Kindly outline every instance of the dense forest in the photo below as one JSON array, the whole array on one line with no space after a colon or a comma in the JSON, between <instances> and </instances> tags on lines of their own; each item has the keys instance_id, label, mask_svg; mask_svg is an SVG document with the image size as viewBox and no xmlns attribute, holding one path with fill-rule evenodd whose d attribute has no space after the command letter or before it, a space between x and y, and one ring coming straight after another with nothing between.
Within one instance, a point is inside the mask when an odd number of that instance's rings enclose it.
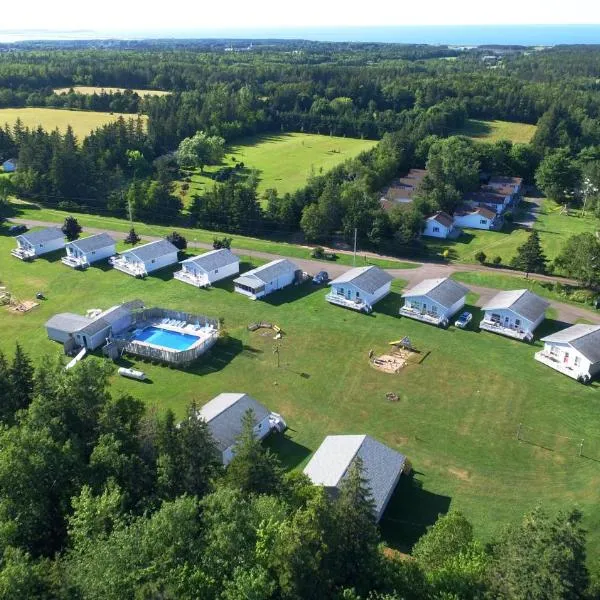
<instances>
[{"instance_id":1,"label":"dense forest","mask_svg":"<svg viewBox=\"0 0 600 600\"><path fill-rule=\"evenodd\" d=\"M113 396L108 383L108 373L94 361L80 363L76 369L66 371L59 362L48 357L35 366L18 345L12 358L0 356L0 598L8 600L150 599L281 600L395 600L529 598L552 600L594 598L594 588L586 566L585 535L578 510L550 514L536 507L519 522L498 531L497 537L485 545L477 539L467 518L455 511L441 517L415 544L410 558L384 546L373 517L373 502L358 459L345 479L338 497L334 499L299 473L285 473L277 458L254 437L252 414L247 414L233 460L224 472L216 445L205 422L198 418L193 404L179 425L171 411L161 415L146 411L142 402L130 396Z\"/></svg>"},{"instance_id":2,"label":"dense forest","mask_svg":"<svg viewBox=\"0 0 600 600\"><path fill-rule=\"evenodd\" d=\"M599 47L560 47L541 50L511 49L493 67L483 60L484 49L459 50L442 47L273 41L230 47L223 41L166 44L159 42L113 44L103 49L64 45L40 49L36 44L4 48L0 55L0 107L38 106L130 112L133 120L104 126L83 140L76 140L71 132L29 131L20 124L0 130L0 157L18 156L20 168L13 180L14 191L22 197L73 210L104 212L124 216L131 205L135 217L145 220L178 223L229 232L290 235L301 230L308 241L323 242L335 235L348 238L356 227L362 246L398 254L422 251L420 236L424 216L436 209L450 210L467 190L459 181L447 188L442 172L413 210L384 213L378 202L382 186L412 167L423 167L442 151L456 167L468 154L470 167L489 172L523 177L528 184L546 180L545 190L562 191L557 200L581 201L583 181L589 180L591 191L600 189L600 96L598 92ZM223 189L211 189L196 197L188 211L174 193L174 182L182 177L175 153L181 143L201 131L229 142L250 135L271 132L310 132L381 140L375 148L326 174L315 174L304 188L283 197L269 189L263 198L257 197L255 178L232 176ZM469 118L502 119L539 125L531 144L480 144L467 139L445 146L441 139L453 136ZM109 86L170 91L166 96L141 97L130 90L113 94L54 93L54 89L80 85ZM541 162L558 150L567 154L550 179L535 179ZM147 116L147 127L138 118L140 112Z\"/></svg>"}]
</instances>

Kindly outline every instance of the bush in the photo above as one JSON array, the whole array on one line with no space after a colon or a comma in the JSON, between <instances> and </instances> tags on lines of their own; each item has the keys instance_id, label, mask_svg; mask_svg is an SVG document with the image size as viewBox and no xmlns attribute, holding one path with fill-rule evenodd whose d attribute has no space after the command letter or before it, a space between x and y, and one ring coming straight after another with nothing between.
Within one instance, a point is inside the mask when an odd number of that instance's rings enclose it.
<instances>
[{"instance_id":1,"label":"bush","mask_svg":"<svg viewBox=\"0 0 600 600\"><path fill-rule=\"evenodd\" d=\"M314 258L319 259L323 259L325 256L325 252L323 248L324 247L318 246L312 250L311 255Z\"/></svg>"},{"instance_id":2,"label":"bush","mask_svg":"<svg viewBox=\"0 0 600 600\"><path fill-rule=\"evenodd\" d=\"M492 261L493 265L496 266L500 266L502 261L501 257L499 256L495 256Z\"/></svg>"},{"instance_id":3,"label":"bush","mask_svg":"<svg viewBox=\"0 0 600 600\"><path fill-rule=\"evenodd\" d=\"M213 243L213 248L216 249L229 249L231 248L232 238L224 237L222 238L214 238Z\"/></svg>"},{"instance_id":4,"label":"bush","mask_svg":"<svg viewBox=\"0 0 600 600\"><path fill-rule=\"evenodd\" d=\"M450 253L449 249L446 249L442 252L442 256L444 259L448 259L450 254Z\"/></svg>"},{"instance_id":5,"label":"bush","mask_svg":"<svg viewBox=\"0 0 600 600\"><path fill-rule=\"evenodd\" d=\"M479 263L483 265L485 262L487 257L485 253L481 251L480 251L475 254L475 258Z\"/></svg>"},{"instance_id":6,"label":"bush","mask_svg":"<svg viewBox=\"0 0 600 600\"><path fill-rule=\"evenodd\" d=\"M127 236L124 240L125 243L128 244L134 245L138 243L141 239L137 234L134 229L135 228L131 228Z\"/></svg>"},{"instance_id":7,"label":"bush","mask_svg":"<svg viewBox=\"0 0 600 600\"><path fill-rule=\"evenodd\" d=\"M187 239L177 232L174 231L166 237L167 241L168 241L181 251L187 248Z\"/></svg>"},{"instance_id":8,"label":"bush","mask_svg":"<svg viewBox=\"0 0 600 600\"><path fill-rule=\"evenodd\" d=\"M186 191L189 190L190 185L187 182L182 184L181 189L182 191Z\"/></svg>"},{"instance_id":9,"label":"bush","mask_svg":"<svg viewBox=\"0 0 600 600\"><path fill-rule=\"evenodd\" d=\"M62 227L63 234L67 237L68 241L73 241L79 238L82 228L75 217L71 216L67 216Z\"/></svg>"}]
</instances>

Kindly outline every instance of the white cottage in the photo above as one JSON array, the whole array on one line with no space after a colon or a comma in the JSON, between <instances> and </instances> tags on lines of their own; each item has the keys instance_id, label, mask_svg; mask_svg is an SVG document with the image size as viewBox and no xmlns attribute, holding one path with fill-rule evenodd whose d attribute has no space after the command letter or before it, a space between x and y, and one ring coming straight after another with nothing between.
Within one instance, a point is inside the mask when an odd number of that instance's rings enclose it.
<instances>
[{"instance_id":1,"label":"white cottage","mask_svg":"<svg viewBox=\"0 0 600 600\"><path fill-rule=\"evenodd\" d=\"M492 210L498 215L502 215L511 204L513 196L509 191L492 188L483 189L467 194L465 198L465 204L474 208L479 207L486 207Z\"/></svg>"},{"instance_id":2,"label":"white cottage","mask_svg":"<svg viewBox=\"0 0 600 600\"><path fill-rule=\"evenodd\" d=\"M545 312L549 305L547 301L526 289L521 290L503 291L494 296L483 308L484 317L480 324L480 329L489 331L517 339L529 341L533 339L533 333L536 328L545 318Z\"/></svg>"},{"instance_id":3,"label":"white cottage","mask_svg":"<svg viewBox=\"0 0 600 600\"><path fill-rule=\"evenodd\" d=\"M425 225L423 233L424 236L433 237L444 239L453 239L460 236L461 231L455 224L453 217L443 211L439 211L425 220Z\"/></svg>"},{"instance_id":4,"label":"white cottage","mask_svg":"<svg viewBox=\"0 0 600 600\"><path fill-rule=\"evenodd\" d=\"M75 268L86 268L92 263L107 259L116 253L116 244L114 239L106 233L102 233L73 241L66 244L66 256L61 259L65 265Z\"/></svg>"},{"instance_id":5,"label":"white cottage","mask_svg":"<svg viewBox=\"0 0 600 600\"><path fill-rule=\"evenodd\" d=\"M197 287L206 287L216 282L239 273L239 258L228 249L217 249L198 256L187 259L181 262L181 270L174 273L174 278Z\"/></svg>"},{"instance_id":6,"label":"white cottage","mask_svg":"<svg viewBox=\"0 0 600 600\"><path fill-rule=\"evenodd\" d=\"M63 232L58 227L52 227L39 230L27 232L16 237L17 244L17 248L11 251L12 255L22 260L32 260L39 256L55 251L59 250L65 247L65 241Z\"/></svg>"},{"instance_id":7,"label":"white cottage","mask_svg":"<svg viewBox=\"0 0 600 600\"><path fill-rule=\"evenodd\" d=\"M440 326L447 326L452 316L458 312L465 304L468 288L455 281L448 278L428 279L421 282L403 294L404 306L399 310L400 315Z\"/></svg>"},{"instance_id":8,"label":"white cottage","mask_svg":"<svg viewBox=\"0 0 600 600\"><path fill-rule=\"evenodd\" d=\"M248 296L252 299L258 299L294 283L301 274L301 270L297 265L286 259L279 259L247 272L234 280L235 291Z\"/></svg>"},{"instance_id":9,"label":"white cottage","mask_svg":"<svg viewBox=\"0 0 600 600\"><path fill-rule=\"evenodd\" d=\"M150 273L177 263L178 259L178 249L173 244L166 240L160 240L148 243L124 252L110 259L111 263L116 269L136 277L144 277Z\"/></svg>"},{"instance_id":10,"label":"white cottage","mask_svg":"<svg viewBox=\"0 0 600 600\"><path fill-rule=\"evenodd\" d=\"M144 305L141 300L135 300L114 306L93 316L85 316L72 313L60 313L50 318L45 324L46 331L49 339L63 344L66 351L78 347L92 351L104 345L109 337L120 334L132 324L134 311L142 309Z\"/></svg>"},{"instance_id":11,"label":"white cottage","mask_svg":"<svg viewBox=\"0 0 600 600\"><path fill-rule=\"evenodd\" d=\"M267 408L245 393L222 393L211 400L198 411L197 416L206 422L220 452L222 457L222 462L226 467L233 458L236 442L242 432L244 417L249 410L253 412L254 435L262 441L273 429L282 429L281 424L285 427L284 421L279 414L269 412Z\"/></svg>"},{"instance_id":12,"label":"white cottage","mask_svg":"<svg viewBox=\"0 0 600 600\"><path fill-rule=\"evenodd\" d=\"M502 216L497 214L495 210L485 206L478 206L474 208L467 207L457 210L454 214L454 221L457 226L464 228L490 230L498 230L502 228L504 220Z\"/></svg>"},{"instance_id":13,"label":"white cottage","mask_svg":"<svg viewBox=\"0 0 600 600\"><path fill-rule=\"evenodd\" d=\"M339 492L340 486L353 463L360 457L362 463L364 477L369 487L374 504L374 510L376 521L380 520L405 468L406 462L406 457L367 435L332 435L326 437L303 471L315 485L323 486L335 498Z\"/></svg>"},{"instance_id":14,"label":"white cottage","mask_svg":"<svg viewBox=\"0 0 600 600\"><path fill-rule=\"evenodd\" d=\"M541 339L545 348L535 354L535 359L568 376L584 383L588 383L600 370L600 325L577 324Z\"/></svg>"},{"instance_id":15,"label":"white cottage","mask_svg":"<svg viewBox=\"0 0 600 600\"><path fill-rule=\"evenodd\" d=\"M331 290L325 298L328 302L364 312L371 312L373 305L389 293L393 278L389 274L375 266L366 266L351 269L330 283Z\"/></svg>"}]
</instances>

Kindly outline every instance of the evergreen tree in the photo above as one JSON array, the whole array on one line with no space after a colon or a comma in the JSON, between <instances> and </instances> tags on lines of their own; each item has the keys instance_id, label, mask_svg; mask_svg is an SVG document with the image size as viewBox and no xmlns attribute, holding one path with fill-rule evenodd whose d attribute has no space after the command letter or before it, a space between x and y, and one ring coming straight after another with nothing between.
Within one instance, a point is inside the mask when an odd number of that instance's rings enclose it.
<instances>
[{"instance_id":1,"label":"evergreen tree","mask_svg":"<svg viewBox=\"0 0 600 600\"><path fill-rule=\"evenodd\" d=\"M63 233L67 238L68 241L72 241L78 239L82 230L81 226L76 218L72 216L67 216L61 229Z\"/></svg>"},{"instance_id":2,"label":"evergreen tree","mask_svg":"<svg viewBox=\"0 0 600 600\"><path fill-rule=\"evenodd\" d=\"M7 361L3 353L0 350L0 421L4 423L11 423L12 421L14 412L13 407L13 399L11 375L10 369Z\"/></svg>"},{"instance_id":3,"label":"evergreen tree","mask_svg":"<svg viewBox=\"0 0 600 600\"><path fill-rule=\"evenodd\" d=\"M11 413L14 417L15 412L22 409L26 409L30 404L33 398L34 386L34 368L27 354L22 349L17 342L14 357L10 370L10 377L12 397Z\"/></svg>"},{"instance_id":4,"label":"evergreen tree","mask_svg":"<svg viewBox=\"0 0 600 600\"><path fill-rule=\"evenodd\" d=\"M526 274L533 273L544 273L546 270L546 258L542 248L538 232L535 229L530 235L527 241L522 245L518 247L516 256L512 259L511 263L513 267L525 272Z\"/></svg>"},{"instance_id":5,"label":"evergreen tree","mask_svg":"<svg viewBox=\"0 0 600 600\"><path fill-rule=\"evenodd\" d=\"M380 560L378 545L380 540L374 514L375 506L368 483L364 476L363 463L361 457L356 457L341 484L338 498L334 501L333 524L334 532L331 551L333 564L332 569L332 577L338 587L354 587L359 594L366 594L377 586Z\"/></svg>"},{"instance_id":6,"label":"evergreen tree","mask_svg":"<svg viewBox=\"0 0 600 600\"><path fill-rule=\"evenodd\" d=\"M124 240L125 243L128 244L134 245L138 243L141 239L139 235L136 233L134 228L131 228L128 234Z\"/></svg>"},{"instance_id":7,"label":"evergreen tree","mask_svg":"<svg viewBox=\"0 0 600 600\"><path fill-rule=\"evenodd\" d=\"M243 416L242 431L236 442L234 450L235 454L226 471L226 480L233 486L247 493L267 493L276 494L281 491L282 477L282 469L276 456L269 450L264 448L261 442L254 433L254 413L250 408Z\"/></svg>"},{"instance_id":8,"label":"evergreen tree","mask_svg":"<svg viewBox=\"0 0 600 600\"><path fill-rule=\"evenodd\" d=\"M580 234L571 236L564 245L559 255L555 260L555 264L564 271L567 275L576 279L585 287L597 287L600 283L600 245L596 237L593 233L582 233Z\"/></svg>"},{"instance_id":9,"label":"evergreen tree","mask_svg":"<svg viewBox=\"0 0 600 600\"><path fill-rule=\"evenodd\" d=\"M564 512L551 516L538 508L524 518L521 524L507 528L499 540L491 545L491 560L488 572L488 582L491 598L535 598L541 600L574 600L584 598L589 580L589 574L586 566L585 533L581 525L581 513L575 510Z\"/></svg>"},{"instance_id":10,"label":"evergreen tree","mask_svg":"<svg viewBox=\"0 0 600 600\"><path fill-rule=\"evenodd\" d=\"M185 237L180 234L176 231L173 231L171 234L167 235L166 240L173 244L177 248L181 251L187 249L187 241Z\"/></svg>"}]
</instances>

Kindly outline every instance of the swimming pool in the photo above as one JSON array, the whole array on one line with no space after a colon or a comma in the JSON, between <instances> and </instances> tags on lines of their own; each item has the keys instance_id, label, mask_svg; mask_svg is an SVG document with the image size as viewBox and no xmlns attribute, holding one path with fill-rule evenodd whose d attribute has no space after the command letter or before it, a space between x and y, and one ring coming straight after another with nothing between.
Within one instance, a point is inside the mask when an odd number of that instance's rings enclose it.
<instances>
[{"instance_id":1,"label":"swimming pool","mask_svg":"<svg viewBox=\"0 0 600 600\"><path fill-rule=\"evenodd\" d=\"M134 334L132 339L135 341L143 342L179 351L187 350L199 340L199 337L191 334L181 333L156 327L150 326Z\"/></svg>"}]
</instances>

